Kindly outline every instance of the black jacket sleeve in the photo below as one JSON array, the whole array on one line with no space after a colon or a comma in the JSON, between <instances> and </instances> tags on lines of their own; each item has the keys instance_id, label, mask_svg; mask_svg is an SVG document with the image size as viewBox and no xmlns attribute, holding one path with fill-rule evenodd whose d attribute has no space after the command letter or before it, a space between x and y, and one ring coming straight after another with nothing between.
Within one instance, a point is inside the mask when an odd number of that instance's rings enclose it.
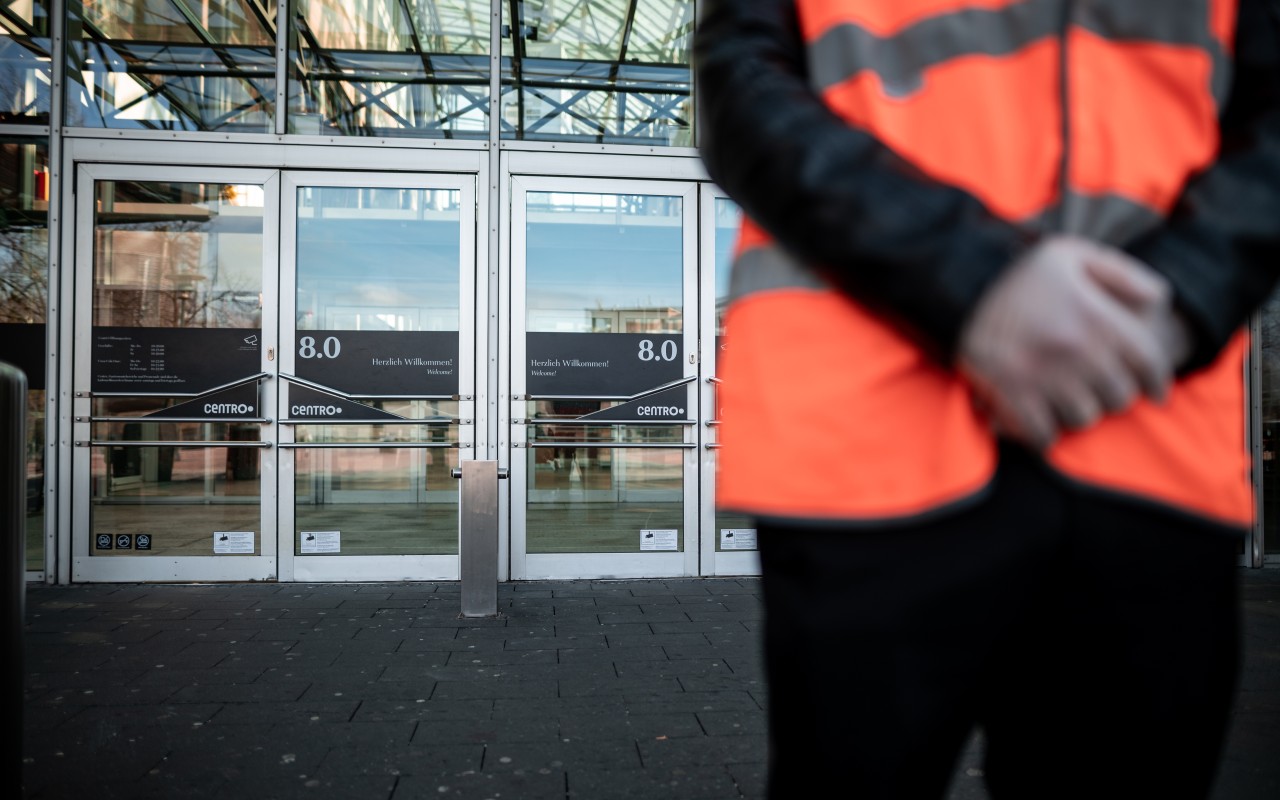
<instances>
[{"instance_id":1,"label":"black jacket sleeve","mask_svg":"<svg viewBox=\"0 0 1280 800\"><path fill-rule=\"evenodd\" d=\"M1190 181L1165 224L1129 247L1130 252L1164 275L1174 287L1175 301L1193 331L1193 352L1183 371L1209 364L1234 332L1266 298L1280 273L1280 4L1273 0L1240 0L1232 89L1221 119L1222 140L1219 157L1209 169Z\"/></svg>"},{"instance_id":2,"label":"black jacket sleeve","mask_svg":"<svg viewBox=\"0 0 1280 800\"><path fill-rule=\"evenodd\" d=\"M896 320L946 361L951 358L968 314L992 281L1029 245L1029 234L996 217L973 195L930 179L870 135L850 127L825 106L808 84L803 46L792 0L705 0L693 47L699 97L700 151L709 174L754 221L803 262L820 266L845 290Z\"/></svg>"}]
</instances>

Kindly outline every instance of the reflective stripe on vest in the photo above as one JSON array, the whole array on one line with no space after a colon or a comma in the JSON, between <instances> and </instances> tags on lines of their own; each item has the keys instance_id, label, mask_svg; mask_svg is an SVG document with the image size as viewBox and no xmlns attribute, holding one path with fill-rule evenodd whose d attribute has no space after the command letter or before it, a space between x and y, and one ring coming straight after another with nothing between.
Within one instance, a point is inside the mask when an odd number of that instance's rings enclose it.
<instances>
[{"instance_id":1,"label":"reflective stripe on vest","mask_svg":"<svg viewBox=\"0 0 1280 800\"><path fill-rule=\"evenodd\" d=\"M1210 164L1218 151L1218 110L1225 98L1236 0L1103 0L1075 5L1067 25L1060 0L796 0L815 87L832 109L935 179L967 190L1004 218L1032 229L1066 231L1121 246L1160 223L1189 177ZM912 342L858 303L827 287L813 270L792 260L748 221L743 226L732 282L723 358L720 503L726 507L777 517L879 520L927 513L979 492L994 473L996 445L963 380L933 363ZM1178 382L1165 406L1142 403L1087 430L1067 435L1047 454L1050 464L1073 478L1232 524L1248 524L1252 514L1244 416L1242 336L1212 366Z\"/></svg>"}]
</instances>

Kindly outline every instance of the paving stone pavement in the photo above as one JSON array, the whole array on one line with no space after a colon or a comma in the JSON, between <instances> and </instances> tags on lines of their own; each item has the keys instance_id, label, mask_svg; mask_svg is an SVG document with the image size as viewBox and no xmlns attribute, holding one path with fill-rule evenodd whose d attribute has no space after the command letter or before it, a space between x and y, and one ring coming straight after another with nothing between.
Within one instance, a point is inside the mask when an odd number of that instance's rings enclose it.
<instances>
[{"instance_id":1,"label":"paving stone pavement","mask_svg":"<svg viewBox=\"0 0 1280 800\"><path fill-rule=\"evenodd\" d=\"M27 593L23 765L23 797L38 798L473 798L584 800L762 798L766 752L758 579L506 583L499 586L500 619L460 620L457 583L30 586ZM1249 800L1280 797L1280 569L1246 573L1247 659L1232 738L1217 800ZM976 739L958 766L950 800L984 800Z\"/></svg>"}]
</instances>

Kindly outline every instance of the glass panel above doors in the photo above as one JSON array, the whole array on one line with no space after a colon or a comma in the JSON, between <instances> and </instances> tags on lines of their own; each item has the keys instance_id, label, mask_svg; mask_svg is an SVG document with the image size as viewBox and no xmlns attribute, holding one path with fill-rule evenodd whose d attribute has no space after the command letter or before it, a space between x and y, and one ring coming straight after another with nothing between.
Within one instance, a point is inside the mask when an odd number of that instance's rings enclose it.
<instances>
[{"instance_id":1,"label":"glass panel above doors","mask_svg":"<svg viewBox=\"0 0 1280 800\"><path fill-rule=\"evenodd\" d=\"M501 8L501 138L527 140L689 146L693 144L691 45L695 14L695 0L586 0L569 4L540 0L290 0L285 44L279 42L277 2L266 0L68 0L66 30L66 123L71 126L274 134L282 107L287 109L283 132L306 135L484 139L489 135L492 58L491 20ZM38 2L25 14L15 10L0 19L0 35L8 28L7 48L32 78L14 85L10 114L48 119L47 79L36 76L48 53L47 15ZM278 75L288 83L283 103L276 83Z\"/></svg>"},{"instance_id":2,"label":"glass panel above doors","mask_svg":"<svg viewBox=\"0 0 1280 800\"><path fill-rule=\"evenodd\" d=\"M323 0L295 0L290 22L288 132L302 134L460 138L485 138L488 130L490 23L490 0Z\"/></svg>"},{"instance_id":3,"label":"glass panel above doors","mask_svg":"<svg viewBox=\"0 0 1280 800\"><path fill-rule=\"evenodd\" d=\"M190 131L273 133L276 101L275 3L262 0L95 0L70 0L67 4L66 122L72 126Z\"/></svg>"},{"instance_id":4,"label":"glass panel above doors","mask_svg":"<svg viewBox=\"0 0 1280 800\"><path fill-rule=\"evenodd\" d=\"M526 0L503 4L502 137L513 139L691 146L693 126L690 56L694 19L694 0L586 0L569 4L548 0ZM519 19L512 20L513 7Z\"/></svg>"},{"instance_id":5,"label":"glass panel above doors","mask_svg":"<svg viewBox=\"0 0 1280 800\"><path fill-rule=\"evenodd\" d=\"M0 8L0 66L3 70L3 78L0 82L0 123L23 123L45 125L49 121L51 75L50 0L28 0L24 2L5 2Z\"/></svg>"}]
</instances>

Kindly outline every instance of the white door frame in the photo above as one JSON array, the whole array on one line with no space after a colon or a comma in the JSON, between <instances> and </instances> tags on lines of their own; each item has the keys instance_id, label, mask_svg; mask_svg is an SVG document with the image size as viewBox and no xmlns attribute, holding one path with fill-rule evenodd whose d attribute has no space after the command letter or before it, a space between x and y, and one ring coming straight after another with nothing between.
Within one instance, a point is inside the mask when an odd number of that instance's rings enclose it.
<instances>
[{"instance_id":1,"label":"white door frame","mask_svg":"<svg viewBox=\"0 0 1280 800\"><path fill-rule=\"evenodd\" d=\"M718 425L716 405L717 373L715 306L717 298L716 202L729 199L718 187L708 183L700 185L700 276L699 321L701 336L699 393L700 397L700 501L702 540L702 574L710 576L754 575L760 574L759 552L755 550L725 551L716 549L720 536L715 505L716 459Z\"/></svg>"}]
</instances>

